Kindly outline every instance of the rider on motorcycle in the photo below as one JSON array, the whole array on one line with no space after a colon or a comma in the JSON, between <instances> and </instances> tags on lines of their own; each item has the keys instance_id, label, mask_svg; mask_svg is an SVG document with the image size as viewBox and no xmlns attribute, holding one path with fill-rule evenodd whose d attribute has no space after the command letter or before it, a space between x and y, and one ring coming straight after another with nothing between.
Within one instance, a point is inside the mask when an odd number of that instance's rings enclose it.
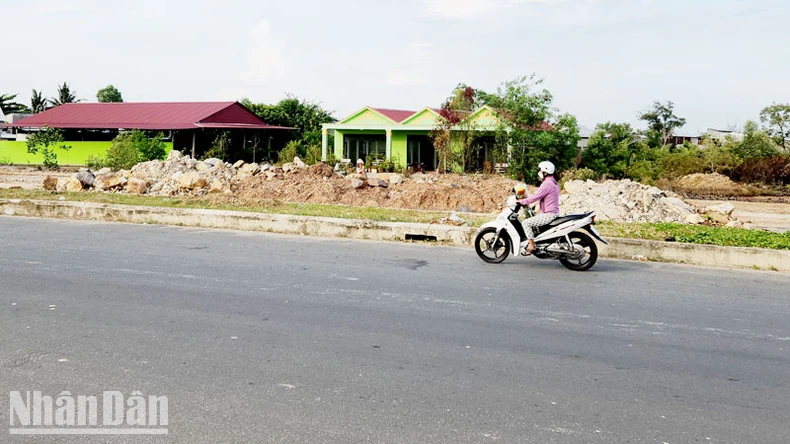
<instances>
[{"instance_id":1,"label":"rider on motorcycle","mask_svg":"<svg viewBox=\"0 0 790 444\"><path fill-rule=\"evenodd\" d=\"M559 216L559 204L560 188L555 175L555 168L554 164L548 161L544 161L538 164L538 176L542 182L538 190L532 195L518 201L523 206L527 206L539 201L540 213L533 217L525 219L522 223L528 241L520 243L521 255L531 255L536 248L534 240L534 234L532 228L542 226L551 222Z\"/></svg>"}]
</instances>

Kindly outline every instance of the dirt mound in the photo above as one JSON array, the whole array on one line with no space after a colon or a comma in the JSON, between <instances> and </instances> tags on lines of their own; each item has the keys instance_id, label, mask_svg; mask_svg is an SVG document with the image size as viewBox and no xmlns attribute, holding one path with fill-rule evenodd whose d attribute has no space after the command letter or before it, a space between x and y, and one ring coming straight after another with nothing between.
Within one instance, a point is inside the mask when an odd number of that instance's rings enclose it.
<instances>
[{"instance_id":1,"label":"dirt mound","mask_svg":"<svg viewBox=\"0 0 790 444\"><path fill-rule=\"evenodd\" d=\"M451 211L490 212L500 209L515 181L502 177L480 177L456 175L433 175L417 174L407 178L385 181L386 187L376 186L352 187L352 178L344 178L336 175L332 169L326 165L319 164L302 171L283 174L280 179L262 175L257 175L239 182L234 194L242 201L253 202L273 199L291 202L324 203L391 208Z\"/></svg>"},{"instance_id":2,"label":"dirt mound","mask_svg":"<svg viewBox=\"0 0 790 444\"><path fill-rule=\"evenodd\" d=\"M756 190L750 187L734 182L728 177L717 173L705 174L698 173L685 176L669 186L675 191L690 196L698 197L715 196L750 196L756 194Z\"/></svg>"},{"instance_id":3,"label":"dirt mound","mask_svg":"<svg viewBox=\"0 0 790 444\"><path fill-rule=\"evenodd\" d=\"M335 176L336 174L333 168L323 162L319 162L305 169L303 172L304 175L312 177L331 178Z\"/></svg>"}]
</instances>

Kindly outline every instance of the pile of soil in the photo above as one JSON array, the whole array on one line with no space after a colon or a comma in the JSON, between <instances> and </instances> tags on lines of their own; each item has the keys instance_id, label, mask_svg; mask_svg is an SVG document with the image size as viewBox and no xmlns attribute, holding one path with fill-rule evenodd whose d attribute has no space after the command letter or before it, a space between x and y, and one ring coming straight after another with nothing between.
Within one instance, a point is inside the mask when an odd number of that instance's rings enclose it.
<instances>
[{"instance_id":1,"label":"pile of soil","mask_svg":"<svg viewBox=\"0 0 790 444\"><path fill-rule=\"evenodd\" d=\"M234 190L234 195L239 201L252 203L269 200L278 200L290 202L322 203L406 209L479 212L485 213L500 210L516 181L500 176L482 176L447 174L439 175L418 173L390 183L385 187L372 187L352 188L351 179L338 176L329 165L320 163L303 170L295 170L279 179L258 175L240 181Z\"/></svg>"},{"instance_id":2,"label":"pile of soil","mask_svg":"<svg viewBox=\"0 0 790 444\"><path fill-rule=\"evenodd\" d=\"M685 176L670 185L673 191L677 192L689 197L701 198L708 197L732 196L736 197L745 196L752 196L758 194L758 190L748 186L734 182L728 177L717 173L703 174L699 173Z\"/></svg>"}]
</instances>

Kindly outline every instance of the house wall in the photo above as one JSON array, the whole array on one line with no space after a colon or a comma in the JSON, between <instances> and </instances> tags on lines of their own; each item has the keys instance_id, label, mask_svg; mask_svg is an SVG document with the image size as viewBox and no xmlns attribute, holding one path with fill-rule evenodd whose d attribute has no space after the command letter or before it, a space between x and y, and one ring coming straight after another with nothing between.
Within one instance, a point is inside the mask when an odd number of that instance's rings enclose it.
<instances>
[{"instance_id":1,"label":"house wall","mask_svg":"<svg viewBox=\"0 0 790 444\"><path fill-rule=\"evenodd\" d=\"M107 150L111 146L111 142L74 142L68 141L64 143L72 148L68 150L56 149L59 165L84 165L89 156L95 157L99 156L103 157L106 156ZM39 165L43 164L43 156L40 152L34 155L27 152L27 146L25 142L15 141L0 141L0 163L4 163L34 165ZM167 152L172 151L172 143L165 143Z\"/></svg>"},{"instance_id":2,"label":"house wall","mask_svg":"<svg viewBox=\"0 0 790 444\"><path fill-rule=\"evenodd\" d=\"M391 146L391 158L398 160L398 165L404 167L406 166L407 154L407 137L408 133L404 132L397 132L393 131L392 135Z\"/></svg>"},{"instance_id":3,"label":"house wall","mask_svg":"<svg viewBox=\"0 0 790 444\"><path fill-rule=\"evenodd\" d=\"M339 160L343 159L344 137L344 131L336 130L334 132L334 151L333 149L335 159Z\"/></svg>"}]
</instances>

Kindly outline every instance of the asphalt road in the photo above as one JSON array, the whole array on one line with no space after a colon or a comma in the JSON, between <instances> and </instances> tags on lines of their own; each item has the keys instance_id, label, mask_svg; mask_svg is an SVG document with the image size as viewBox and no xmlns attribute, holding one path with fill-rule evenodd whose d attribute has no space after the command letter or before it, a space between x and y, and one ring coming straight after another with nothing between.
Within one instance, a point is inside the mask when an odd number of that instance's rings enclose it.
<instances>
[{"instance_id":1,"label":"asphalt road","mask_svg":"<svg viewBox=\"0 0 790 444\"><path fill-rule=\"evenodd\" d=\"M517 257L497 266L479 262L472 249L312 238L170 227L55 221L0 216L0 442L173 443L782 443L790 443L790 277L783 274L603 260L590 273L569 272L556 263ZM10 436L7 393L11 390L90 396L111 390L169 397L169 435L165 436Z\"/></svg>"}]
</instances>

